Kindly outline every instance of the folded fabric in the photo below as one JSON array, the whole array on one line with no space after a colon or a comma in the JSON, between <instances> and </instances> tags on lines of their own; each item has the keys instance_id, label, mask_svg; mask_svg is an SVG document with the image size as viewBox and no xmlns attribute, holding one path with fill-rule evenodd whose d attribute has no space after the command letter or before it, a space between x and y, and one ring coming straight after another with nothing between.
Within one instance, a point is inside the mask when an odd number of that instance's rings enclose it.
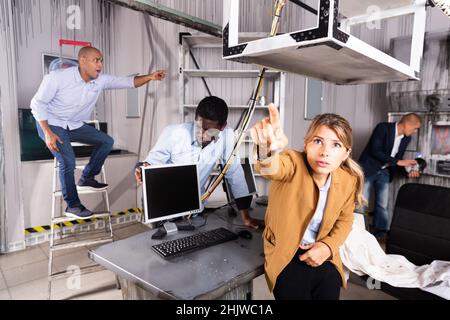
<instances>
[{"instance_id":1,"label":"folded fabric","mask_svg":"<svg viewBox=\"0 0 450 320\"><path fill-rule=\"evenodd\" d=\"M450 261L434 261L429 265L417 266L407 260L404 256L398 255L386 254L381 247L373 235L366 231L359 219L355 219L352 230L344 244L340 248L340 253L342 261L345 267L352 272L360 276L367 275L376 280L387 283L392 286L396 287L413 288L418 288L444 298L450 301Z\"/></svg>"}]
</instances>

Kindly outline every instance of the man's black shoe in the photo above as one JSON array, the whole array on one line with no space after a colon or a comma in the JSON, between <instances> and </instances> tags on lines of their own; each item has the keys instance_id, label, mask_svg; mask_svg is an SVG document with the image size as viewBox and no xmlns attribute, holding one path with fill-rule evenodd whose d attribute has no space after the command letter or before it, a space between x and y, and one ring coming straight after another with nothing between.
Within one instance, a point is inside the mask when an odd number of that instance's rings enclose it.
<instances>
[{"instance_id":1,"label":"man's black shoe","mask_svg":"<svg viewBox=\"0 0 450 320\"><path fill-rule=\"evenodd\" d=\"M87 190L100 191L105 190L108 188L108 184L100 183L98 182L94 179L85 179L81 178L78 183L78 190Z\"/></svg>"},{"instance_id":2,"label":"man's black shoe","mask_svg":"<svg viewBox=\"0 0 450 320\"><path fill-rule=\"evenodd\" d=\"M90 210L86 209L83 205L78 206L80 207L72 207L74 208L67 207L64 213L67 217L74 218L82 218L84 219L92 216L93 214Z\"/></svg>"}]
</instances>

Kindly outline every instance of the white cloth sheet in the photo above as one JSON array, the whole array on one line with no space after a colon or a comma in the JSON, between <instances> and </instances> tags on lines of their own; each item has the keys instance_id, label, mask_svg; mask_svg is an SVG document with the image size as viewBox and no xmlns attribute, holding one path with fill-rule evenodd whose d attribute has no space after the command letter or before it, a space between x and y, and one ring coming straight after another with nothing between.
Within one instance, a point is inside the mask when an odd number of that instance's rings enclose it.
<instances>
[{"instance_id":1,"label":"white cloth sheet","mask_svg":"<svg viewBox=\"0 0 450 320\"><path fill-rule=\"evenodd\" d=\"M387 254L383 250L373 235L366 231L360 214L356 214L353 228L346 241L340 248L340 253L343 264L350 271L360 276L367 275L376 280L387 283L393 287L417 288L450 300L450 261L441 261L437 260L428 265L417 266L408 261L404 256Z\"/></svg>"}]
</instances>

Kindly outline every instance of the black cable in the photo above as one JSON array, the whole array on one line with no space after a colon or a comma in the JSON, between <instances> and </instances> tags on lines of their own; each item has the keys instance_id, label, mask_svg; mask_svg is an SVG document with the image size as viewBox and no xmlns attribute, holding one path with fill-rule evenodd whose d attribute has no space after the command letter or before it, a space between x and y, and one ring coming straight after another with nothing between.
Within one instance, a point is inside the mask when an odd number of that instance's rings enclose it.
<instances>
[{"instance_id":1,"label":"black cable","mask_svg":"<svg viewBox=\"0 0 450 320\"><path fill-rule=\"evenodd\" d=\"M249 111L249 108L247 108L247 109L242 112L238 122L237 123L236 127L235 127L234 131L238 130L241 126L241 124L243 120L246 116ZM253 91L247 103L247 106L249 107L254 95L254 91Z\"/></svg>"},{"instance_id":2,"label":"black cable","mask_svg":"<svg viewBox=\"0 0 450 320\"><path fill-rule=\"evenodd\" d=\"M199 71L200 69L200 67L191 50L189 48L189 53L194 63L194 64ZM211 91L204 77L201 77L202 80L205 86L207 91L208 91L209 96L213 96L212 95Z\"/></svg>"}]
</instances>

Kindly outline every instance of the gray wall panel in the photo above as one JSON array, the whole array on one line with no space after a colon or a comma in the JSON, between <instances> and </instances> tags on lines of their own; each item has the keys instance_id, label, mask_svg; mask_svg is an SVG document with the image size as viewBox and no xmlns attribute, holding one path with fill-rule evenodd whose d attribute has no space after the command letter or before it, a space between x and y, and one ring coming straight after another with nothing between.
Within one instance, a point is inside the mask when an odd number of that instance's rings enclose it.
<instances>
[{"instance_id":1,"label":"gray wall panel","mask_svg":"<svg viewBox=\"0 0 450 320\"><path fill-rule=\"evenodd\" d=\"M98 116L109 123L110 133L115 139L117 147L125 148L137 153L142 139L140 159L144 158L165 125L179 121L178 104L178 31L193 31L166 21L150 17L150 34L147 33L143 14L120 7L111 5L102 0L35 0L14 1L16 6L14 18L17 27L16 44L18 87L18 107L27 107L42 79L41 52L59 53L57 42L59 38L65 38L90 41L105 52L105 71L113 74L124 75L135 73L145 73L149 70L166 69L168 73L167 80L162 83L151 83L147 98L145 88L139 89L139 99L142 112L147 101L144 119L126 119L126 91L107 91L98 102ZM354 128L354 156L358 157L366 143L372 130L378 122L387 120L388 102L386 98L386 85L336 86L325 82L323 112L335 112L345 116ZM304 135L310 122L304 119L304 92L305 78L299 75L289 74L287 78L285 130L289 138L291 147L302 149ZM273 0L246 0L241 26L241 31L269 32ZM165 0L159 3L222 25L222 0ZM373 32L364 26L354 31L364 40L385 50L389 50L390 38L407 35L411 28L411 23L406 18L382 23L383 30ZM211 88L214 94L223 96L230 104L247 102L254 84L242 78L226 85L219 80L211 81ZM281 33L312 25L316 18L289 3L281 27ZM450 20L437 9L430 9L427 21L427 31L450 29ZM79 4L82 10L82 30L68 30L66 24L66 8L74 3ZM206 51L196 56L202 68L211 67L237 68L234 64L222 60ZM200 81L188 94L188 98L207 93ZM76 56L77 50L66 46L62 51L63 55ZM141 123L144 123L143 135L140 140ZM128 209L132 204L123 203L123 208ZM414 88L411 82L403 86ZM238 68L251 68L246 64ZM312 6L316 1L307 1Z\"/></svg>"}]
</instances>

